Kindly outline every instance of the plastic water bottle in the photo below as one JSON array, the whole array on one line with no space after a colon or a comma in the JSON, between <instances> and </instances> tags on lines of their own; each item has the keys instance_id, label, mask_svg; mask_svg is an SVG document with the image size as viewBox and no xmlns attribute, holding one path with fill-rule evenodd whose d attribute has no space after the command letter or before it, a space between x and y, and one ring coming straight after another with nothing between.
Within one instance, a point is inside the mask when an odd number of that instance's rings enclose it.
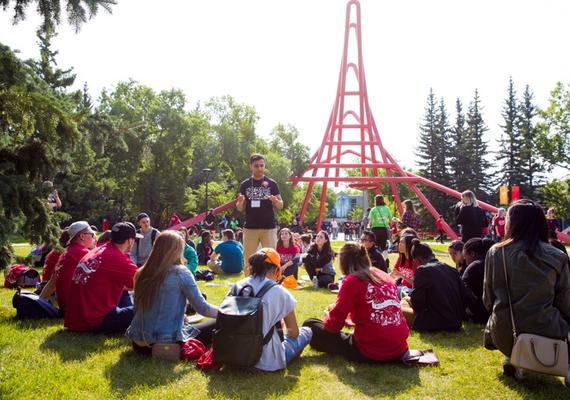
<instances>
[{"instance_id":1,"label":"plastic water bottle","mask_svg":"<svg viewBox=\"0 0 570 400\"><path fill-rule=\"evenodd\" d=\"M312 288L314 289L318 289L318 281L317 276L314 276L312 279Z\"/></svg>"}]
</instances>

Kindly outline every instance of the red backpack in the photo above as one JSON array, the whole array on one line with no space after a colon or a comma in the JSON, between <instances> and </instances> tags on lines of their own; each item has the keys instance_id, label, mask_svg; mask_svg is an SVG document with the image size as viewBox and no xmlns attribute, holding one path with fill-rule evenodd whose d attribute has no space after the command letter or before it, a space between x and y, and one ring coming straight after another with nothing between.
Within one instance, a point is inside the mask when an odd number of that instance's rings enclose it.
<instances>
[{"instance_id":1,"label":"red backpack","mask_svg":"<svg viewBox=\"0 0 570 400\"><path fill-rule=\"evenodd\" d=\"M36 284L40 282L39 273L35 270L24 265L20 264L15 264L10 266L5 275L4 288L28 287L35 287Z\"/></svg>"}]
</instances>

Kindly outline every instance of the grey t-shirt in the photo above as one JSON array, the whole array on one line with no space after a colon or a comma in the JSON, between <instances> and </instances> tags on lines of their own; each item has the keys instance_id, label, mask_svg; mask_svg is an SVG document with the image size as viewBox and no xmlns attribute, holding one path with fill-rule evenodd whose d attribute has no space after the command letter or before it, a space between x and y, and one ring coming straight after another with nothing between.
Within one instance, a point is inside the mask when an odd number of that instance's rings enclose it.
<instances>
[{"instance_id":1,"label":"grey t-shirt","mask_svg":"<svg viewBox=\"0 0 570 400\"><path fill-rule=\"evenodd\" d=\"M139 266L145 263L149 256L153 246L152 238L152 234L155 228L151 228L147 233L140 232L144 238L142 239L136 240L131 250L130 255L133 262ZM156 230L155 238L156 240L156 236L160 233Z\"/></svg>"},{"instance_id":2,"label":"grey t-shirt","mask_svg":"<svg viewBox=\"0 0 570 400\"><path fill-rule=\"evenodd\" d=\"M265 336L273 326L280 322L283 318L295 309L296 301L288 290L277 284L267 292L263 297L263 335ZM285 350L275 329L272 339L264 346L261 358L255 366L255 368L265 371L274 371L286 368ZM254 294L258 292L269 279L264 278L249 277L237 282L238 290L248 284L252 286Z\"/></svg>"}]
</instances>

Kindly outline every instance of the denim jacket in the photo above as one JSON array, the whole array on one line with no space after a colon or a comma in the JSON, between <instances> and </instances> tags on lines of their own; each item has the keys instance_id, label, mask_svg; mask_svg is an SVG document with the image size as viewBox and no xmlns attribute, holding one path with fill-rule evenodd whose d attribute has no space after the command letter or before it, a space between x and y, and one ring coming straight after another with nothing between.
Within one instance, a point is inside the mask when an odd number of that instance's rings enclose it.
<instances>
[{"instance_id":1,"label":"denim jacket","mask_svg":"<svg viewBox=\"0 0 570 400\"><path fill-rule=\"evenodd\" d=\"M186 308L186 299L188 299L196 312L202 315L214 318L217 316L217 307L208 304L199 291L193 276L186 266L180 265L173 265L170 270L159 290L152 306L148 309L135 309L135 314L126 334L131 340L140 341L145 341L149 344L156 343L168 343L185 341L198 335L199 330L190 325L184 325L184 315Z\"/></svg>"}]
</instances>

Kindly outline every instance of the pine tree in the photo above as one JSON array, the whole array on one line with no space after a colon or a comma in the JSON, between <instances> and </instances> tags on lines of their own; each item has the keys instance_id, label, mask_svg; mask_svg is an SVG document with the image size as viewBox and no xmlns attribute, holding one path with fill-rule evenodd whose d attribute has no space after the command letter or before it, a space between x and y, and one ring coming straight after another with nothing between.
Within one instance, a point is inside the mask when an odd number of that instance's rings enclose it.
<instances>
[{"instance_id":1,"label":"pine tree","mask_svg":"<svg viewBox=\"0 0 570 400\"><path fill-rule=\"evenodd\" d=\"M51 46L53 38L55 38L56 34L50 31L45 32L39 29L36 34L38 40L38 44L40 52L40 60L35 62L35 65L38 73L48 85L59 93L63 93L66 89L74 83L76 75L72 72L74 68L70 68L66 70L59 69L57 66L56 56L58 55L58 51L52 50Z\"/></svg>"},{"instance_id":2,"label":"pine tree","mask_svg":"<svg viewBox=\"0 0 570 400\"><path fill-rule=\"evenodd\" d=\"M522 138L519 131L519 108L516 98L516 92L512 76L509 80L507 95L501 114L504 120L504 124L501 127L503 131L499 140L500 148L497 155L497 159L500 163L499 168L502 183L509 185L519 185L523 183L522 167L521 162Z\"/></svg>"},{"instance_id":3,"label":"pine tree","mask_svg":"<svg viewBox=\"0 0 570 400\"><path fill-rule=\"evenodd\" d=\"M520 159L521 169L521 196L529 198L536 198L537 194L537 189L542 179L541 172L544 172L544 166L539 162L538 147L536 146L537 128L534 119L537 113L536 108L533 103L533 93L529 86L527 85L523 94L523 98L519 106L519 122L518 129L520 133L521 141Z\"/></svg>"},{"instance_id":4,"label":"pine tree","mask_svg":"<svg viewBox=\"0 0 570 400\"><path fill-rule=\"evenodd\" d=\"M423 122L420 127L420 133L418 139L419 144L416 149L416 155L418 159L417 163L419 167L419 171L421 175L429 179L434 179L435 175L435 171L437 147L437 142L436 138L437 134L437 125L438 121L436 101L433 89L430 89L425 109L425 114L423 118Z\"/></svg>"},{"instance_id":5,"label":"pine tree","mask_svg":"<svg viewBox=\"0 0 570 400\"><path fill-rule=\"evenodd\" d=\"M487 144L484 138L484 134L488 129L483 119L481 112L481 102L477 88L474 93L474 97L469 106L467 117L467 124L465 145L468 164L469 168L465 177L466 182L470 182L470 189L474 191L479 198L487 200L490 196L493 188L488 171L491 165L487 159L488 153Z\"/></svg>"},{"instance_id":6,"label":"pine tree","mask_svg":"<svg viewBox=\"0 0 570 400\"><path fill-rule=\"evenodd\" d=\"M463 191L468 189L471 183L466 179L470 169L467 153L466 139L465 117L461 100L458 98L456 101L456 121L454 126L450 131L450 161L449 161L452 178L452 187L459 191Z\"/></svg>"},{"instance_id":7,"label":"pine tree","mask_svg":"<svg viewBox=\"0 0 570 400\"><path fill-rule=\"evenodd\" d=\"M450 149L449 136L450 130L447 113L444 100L440 99L439 105L436 104L435 95L431 88L426 105L423 123L420 127L419 144L416 150L416 154L419 159L418 164L420 167L420 174L426 178L438 183L448 186L451 184L449 169L449 147ZM435 208L441 213L445 215L449 210L450 200L444 193L430 188L426 188L425 193Z\"/></svg>"}]
</instances>

